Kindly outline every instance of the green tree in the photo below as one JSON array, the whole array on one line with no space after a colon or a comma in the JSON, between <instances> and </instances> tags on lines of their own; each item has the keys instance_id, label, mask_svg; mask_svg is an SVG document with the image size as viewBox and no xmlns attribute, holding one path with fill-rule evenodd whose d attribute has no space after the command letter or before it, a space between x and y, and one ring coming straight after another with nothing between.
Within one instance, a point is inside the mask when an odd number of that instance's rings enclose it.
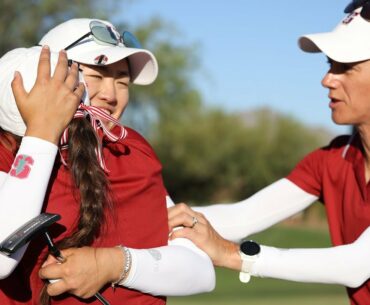
<instances>
[{"instance_id":1,"label":"green tree","mask_svg":"<svg viewBox=\"0 0 370 305\"><path fill-rule=\"evenodd\" d=\"M249 113L249 117L253 118L252 124L248 119L243 117L249 131L249 138L245 141L249 141L250 148L249 156L253 162L248 162L250 169L246 177L248 180L248 188L240 193L244 196L249 196L265 186L287 175L300 160L308 153L314 149L319 147L327 142L331 135L305 126L293 118L285 115L273 112L267 109L260 109Z\"/></svg>"},{"instance_id":2,"label":"green tree","mask_svg":"<svg viewBox=\"0 0 370 305\"><path fill-rule=\"evenodd\" d=\"M116 0L107 0L103 1L93 0L67 1L69 0L33 0L29 1L23 0L18 1L8 0L2 0L0 3L0 35L1 39L0 44L0 54L4 54L8 50L18 47L28 47L36 44L42 36L49 29L61 22L71 18L82 17L104 18L111 15L115 6L123 2Z\"/></svg>"},{"instance_id":3,"label":"green tree","mask_svg":"<svg viewBox=\"0 0 370 305\"><path fill-rule=\"evenodd\" d=\"M284 177L305 154L323 143L320 135L291 118L264 110L252 112L247 117L240 115L224 113L220 110L212 110L200 107L188 111L184 111L182 116L178 115L175 120L161 121L158 127L159 134L164 136L157 136L153 142L156 150L163 161L165 182L171 195L178 201L187 201L193 203L210 203L226 201L234 201L246 198L265 186L280 178Z\"/></svg>"}]
</instances>

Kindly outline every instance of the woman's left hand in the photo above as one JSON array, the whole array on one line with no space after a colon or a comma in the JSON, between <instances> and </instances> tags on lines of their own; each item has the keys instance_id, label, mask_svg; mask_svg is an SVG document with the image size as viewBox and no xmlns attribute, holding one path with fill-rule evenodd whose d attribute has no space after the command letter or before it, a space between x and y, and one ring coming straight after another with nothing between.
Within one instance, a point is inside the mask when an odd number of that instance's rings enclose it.
<instances>
[{"instance_id":1,"label":"woman's left hand","mask_svg":"<svg viewBox=\"0 0 370 305\"><path fill-rule=\"evenodd\" d=\"M238 245L225 239L220 236L205 217L203 214L196 212L184 203L179 203L172 207L168 208L168 214L170 234L170 240L177 238L185 238L189 239L199 248L206 252L211 259L214 265L239 270L241 264Z\"/></svg>"},{"instance_id":2,"label":"woman's left hand","mask_svg":"<svg viewBox=\"0 0 370 305\"><path fill-rule=\"evenodd\" d=\"M39 275L42 279L51 280L56 280L49 284L47 288L47 293L51 296L56 296L68 292L80 298L89 298L99 291L103 286L116 280L120 277L120 271L123 265L123 253L118 247L106 248L101 248L83 247L81 248L71 248L60 251L67 260L63 263L59 263L50 255L39 271Z\"/></svg>"}]
</instances>

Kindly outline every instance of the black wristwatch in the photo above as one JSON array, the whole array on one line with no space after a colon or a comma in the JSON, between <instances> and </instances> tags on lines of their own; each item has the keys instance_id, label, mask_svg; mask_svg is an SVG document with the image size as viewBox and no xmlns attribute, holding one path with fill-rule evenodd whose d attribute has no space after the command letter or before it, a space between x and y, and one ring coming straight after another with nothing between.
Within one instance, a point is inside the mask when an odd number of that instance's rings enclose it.
<instances>
[{"instance_id":1,"label":"black wristwatch","mask_svg":"<svg viewBox=\"0 0 370 305\"><path fill-rule=\"evenodd\" d=\"M241 272L240 270L239 278L241 282L245 283L249 282L251 275L251 269L253 265L258 257L260 252L260 245L252 240L248 240L241 243L239 252L241 257L242 263Z\"/></svg>"}]
</instances>

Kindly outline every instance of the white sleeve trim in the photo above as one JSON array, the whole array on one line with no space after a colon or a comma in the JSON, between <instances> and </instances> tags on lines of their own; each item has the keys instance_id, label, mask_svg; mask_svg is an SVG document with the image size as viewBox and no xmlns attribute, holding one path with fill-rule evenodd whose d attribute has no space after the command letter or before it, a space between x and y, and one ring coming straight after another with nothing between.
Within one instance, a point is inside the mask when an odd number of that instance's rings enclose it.
<instances>
[{"instance_id":1,"label":"white sleeve trim","mask_svg":"<svg viewBox=\"0 0 370 305\"><path fill-rule=\"evenodd\" d=\"M20 155L26 155L31 156L34 161L29 174L27 178L22 179L12 176L7 173L1 172L0 179L0 242L19 227L32 218L36 216L40 213L57 151L57 146L47 141L33 137L23 137L17 156ZM0 279L7 277L14 269L22 257L26 247L22 247L24 248L10 258L0 253Z\"/></svg>"},{"instance_id":2,"label":"white sleeve trim","mask_svg":"<svg viewBox=\"0 0 370 305\"><path fill-rule=\"evenodd\" d=\"M306 192L287 179L283 178L272 184L266 187L252 196L242 201L232 204L219 204L202 207L194 207L195 210L205 215L217 232L226 239L235 241L239 241L252 234L262 231L271 226L303 210L319 198Z\"/></svg>"},{"instance_id":3,"label":"white sleeve trim","mask_svg":"<svg viewBox=\"0 0 370 305\"><path fill-rule=\"evenodd\" d=\"M268 277L294 281L336 284L340 284L349 287L358 287L370 278L370 227L368 227L356 241L351 244L328 248L316 249L281 249L265 246L261 246L261 251L258 258L252 268L252 275L262 277Z\"/></svg>"}]
</instances>

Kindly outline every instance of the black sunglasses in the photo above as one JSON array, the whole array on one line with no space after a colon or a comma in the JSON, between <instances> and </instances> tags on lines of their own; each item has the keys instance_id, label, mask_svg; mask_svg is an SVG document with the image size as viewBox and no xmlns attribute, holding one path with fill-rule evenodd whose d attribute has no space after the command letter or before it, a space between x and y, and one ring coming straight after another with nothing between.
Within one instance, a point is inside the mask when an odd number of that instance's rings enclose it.
<instances>
[{"instance_id":1,"label":"black sunglasses","mask_svg":"<svg viewBox=\"0 0 370 305\"><path fill-rule=\"evenodd\" d=\"M360 14L363 18L370 21L370 0L353 0L352 2L347 5L344 11L346 14L351 13L355 10L360 7L362 7Z\"/></svg>"},{"instance_id":2,"label":"black sunglasses","mask_svg":"<svg viewBox=\"0 0 370 305\"><path fill-rule=\"evenodd\" d=\"M90 36L93 38L96 43L104 45L111 45L118 46L121 42L125 47L134 48L141 48L141 44L133 34L125 30L122 35L115 31L109 26L102 22L98 21L91 21L90 24L90 31L66 47L65 46L64 50L68 50L76 46L80 42L84 39Z\"/></svg>"}]
</instances>

